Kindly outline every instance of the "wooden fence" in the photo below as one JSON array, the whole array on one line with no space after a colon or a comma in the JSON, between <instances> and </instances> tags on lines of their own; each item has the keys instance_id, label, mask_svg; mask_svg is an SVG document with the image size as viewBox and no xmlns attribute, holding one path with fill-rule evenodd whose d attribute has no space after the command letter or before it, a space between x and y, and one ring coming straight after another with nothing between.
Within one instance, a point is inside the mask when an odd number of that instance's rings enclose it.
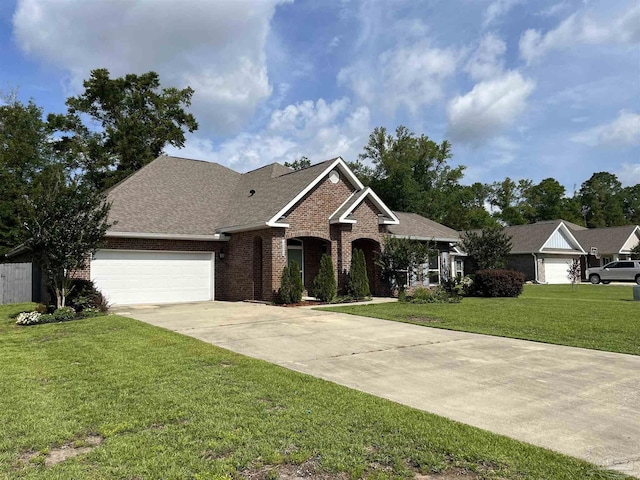
<instances>
[{"instance_id":1,"label":"wooden fence","mask_svg":"<svg viewBox=\"0 0 640 480\"><path fill-rule=\"evenodd\" d=\"M28 302L32 301L32 273L33 269L31 263L6 263L0 265L0 304L6 304Z\"/></svg>"}]
</instances>

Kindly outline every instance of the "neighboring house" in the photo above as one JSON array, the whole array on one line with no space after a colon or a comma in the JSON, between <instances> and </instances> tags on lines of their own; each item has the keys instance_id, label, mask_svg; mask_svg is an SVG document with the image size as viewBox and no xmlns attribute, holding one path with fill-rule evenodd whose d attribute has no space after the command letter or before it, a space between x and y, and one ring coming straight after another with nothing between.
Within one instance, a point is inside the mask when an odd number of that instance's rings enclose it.
<instances>
[{"instance_id":1,"label":"neighboring house","mask_svg":"<svg viewBox=\"0 0 640 480\"><path fill-rule=\"evenodd\" d=\"M567 270L574 260L580 260L581 256L586 254L582 246L575 236L575 232L568 226L583 228L562 220L552 220L539 222L532 224L505 227L504 232L511 237L512 248L508 260L507 267L524 273L527 281L555 284L570 283Z\"/></svg>"},{"instance_id":2,"label":"neighboring house","mask_svg":"<svg viewBox=\"0 0 640 480\"><path fill-rule=\"evenodd\" d=\"M109 190L107 199L112 204L109 219L113 224L105 237L105 246L96 252L79 276L92 280L112 304L170 303L214 300L273 300L279 288L283 267L295 259L300 266L304 285L308 292L318 271L322 254L331 255L340 288L344 288L354 247L364 251L373 295L384 295L389 292L373 259L383 243L384 236L391 233L436 241L444 253L456 239L455 232L417 215L407 215L402 223L397 214L391 211L370 188L364 186L340 157L295 171L276 163L242 174L215 163L165 156L161 156Z\"/></svg>"},{"instance_id":3,"label":"neighboring house","mask_svg":"<svg viewBox=\"0 0 640 480\"><path fill-rule=\"evenodd\" d=\"M587 229L583 227L579 227L572 232L587 254L582 258L581 267L583 279L585 279L586 268L602 266L613 261L622 260L629 260L631 257L631 250L640 243L640 227L635 225L615 227Z\"/></svg>"},{"instance_id":4,"label":"neighboring house","mask_svg":"<svg viewBox=\"0 0 640 480\"><path fill-rule=\"evenodd\" d=\"M417 274L409 279L407 287L428 286L432 284L438 284L444 279L464 276L463 255L455 246L461 238L457 231L414 213L395 212L394 213L399 220L399 224L389 226L388 230L392 236L430 242L433 249L437 252L436 256L430 258L429 263L422 265Z\"/></svg>"}]
</instances>

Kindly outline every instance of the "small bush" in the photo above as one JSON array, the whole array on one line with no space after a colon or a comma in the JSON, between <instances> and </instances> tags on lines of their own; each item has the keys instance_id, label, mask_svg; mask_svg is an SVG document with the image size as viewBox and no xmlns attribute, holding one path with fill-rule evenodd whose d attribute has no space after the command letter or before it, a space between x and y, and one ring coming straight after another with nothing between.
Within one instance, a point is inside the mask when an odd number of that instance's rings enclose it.
<instances>
[{"instance_id":1,"label":"small bush","mask_svg":"<svg viewBox=\"0 0 640 480\"><path fill-rule=\"evenodd\" d=\"M406 293L404 289L400 289L398 293L398 302L401 303L406 303L407 301L407 297Z\"/></svg>"},{"instance_id":2,"label":"small bush","mask_svg":"<svg viewBox=\"0 0 640 480\"><path fill-rule=\"evenodd\" d=\"M354 249L352 254L351 265L347 280L347 291L354 299L361 299L371 295L368 276L367 275L365 253L360 249Z\"/></svg>"},{"instance_id":3,"label":"small bush","mask_svg":"<svg viewBox=\"0 0 640 480\"><path fill-rule=\"evenodd\" d=\"M55 310L52 315L54 319L54 321L58 322L62 322L72 320L76 318L76 314L75 310L71 307L62 307Z\"/></svg>"},{"instance_id":4,"label":"small bush","mask_svg":"<svg viewBox=\"0 0 640 480\"><path fill-rule=\"evenodd\" d=\"M489 297L517 297L522 293L525 277L521 272L501 269L489 269L476 272L472 290L472 294L476 296Z\"/></svg>"},{"instance_id":5,"label":"small bush","mask_svg":"<svg viewBox=\"0 0 640 480\"><path fill-rule=\"evenodd\" d=\"M331 257L324 253L321 258L319 272L313 283L313 293L315 297L324 302L332 302L335 298L337 294L337 286L333 264Z\"/></svg>"},{"instance_id":6,"label":"small bush","mask_svg":"<svg viewBox=\"0 0 640 480\"><path fill-rule=\"evenodd\" d=\"M80 279L73 279L71 285L71 289L66 299L66 304L73 308L75 311L80 312L88 308L92 308L100 310L102 312L107 312L109 308L108 303L100 291L95 286L92 281Z\"/></svg>"},{"instance_id":7,"label":"small bush","mask_svg":"<svg viewBox=\"0 0 640 480\"><path fill-rule=\"evenodd\" d=\"M458 295L460 296L469 295L471 291L473 283L473 279L469 276L464 276L466 277L460 278L456 277L443 282L442 283L442 287L449 293L453 295Z\"/></svg>"},{"instance_id":8,"label":"small bush","mask_svg":"<svg viewBox=\"0 0 640 480\"><path fill-rule=\"evenodd\" d=\"M304 289L300 272L300 267L295 261L291 261L291 265L284 267L281 280L281 286L278 292L277 299L277 303L284 304L289 304L298 303L302 300L302 296Z\"/></svg>"},{"instance_id":9,"label":"small bush","mask_svg":"<svg viewBox=\"0 0 640 480\"><path fill-rule=\"evenodd\" d=\"M461 298L458 294L449 292L443 286L434 286L436 287L427 288L419 287L415 289L409 301L415 304L440 303L460 303Z\"/></svg>"},{"instance_id":10,"label":"small bush","mask_svg":"<svg viewBox=\"0 0 640 480\"><path fill-rule=\"evenodd\" d=\"M297 264L297 262L292 260L290 270L289 272L291 277L292 295L292 303L297 303L301 301L304 290L304 287L301 274L300 275L301 270L300 265Z\"/></svg>"},{"instance_id":11,"label":"small bush","mask_svg":"<svg viewBox=\"0 0 640 480\"><path fill-rule=\"evenodd\" d=\"M37 312L41 314L44 314L48 312L48 307L45 305L40 303L36 305L35 310Z\"/></svg>"},{"instance_id":12,"label":"small bush","mask_svg":"<svg viewBox=\"0 0 640 480\"><path fill-rule=\"evenodd\" d=\"M104 315L104 312L96 308L85 308L83 311L78 314L78 318L90 318Z\"/></svg>"}]
</instances>

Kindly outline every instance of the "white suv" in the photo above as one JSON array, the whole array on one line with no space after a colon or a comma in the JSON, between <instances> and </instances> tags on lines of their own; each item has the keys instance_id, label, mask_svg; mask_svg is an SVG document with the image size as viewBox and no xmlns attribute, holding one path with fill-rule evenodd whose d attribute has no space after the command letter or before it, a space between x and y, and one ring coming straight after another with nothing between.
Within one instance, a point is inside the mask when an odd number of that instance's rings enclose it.
<instances>
[{"instance_id":1,"label":"white suv","mask_svg":"<svg viewBox=\"0 0 640 480\"><path fill-rule=\"evenodd\" d=\"M608 284L612 281L629 281L634 282L640 285L640 260L624 260L611 262L601 267L588 268L586 271L586 276L592 284L597 284L601 282L604 284Z\"/></svg>"}]
</instances>

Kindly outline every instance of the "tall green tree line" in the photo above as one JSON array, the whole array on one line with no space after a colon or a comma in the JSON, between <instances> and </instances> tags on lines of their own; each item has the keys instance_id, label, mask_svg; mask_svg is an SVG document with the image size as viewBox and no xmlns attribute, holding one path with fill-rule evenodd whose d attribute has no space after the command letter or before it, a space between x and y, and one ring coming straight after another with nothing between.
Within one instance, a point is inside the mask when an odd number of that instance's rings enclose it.
<instances>
[{"instance_id":1,"label":"tall green tree line","mask_svg":"<svg viewBox=\"0 0 640 480\"><path fill-rule=\"evenodd\" d=\"M111 78L107 69L93 70L84 84L84 93L66 100L67 112L49 115L45 119L43 110L33 100L23 103L15 92L0 97L0 255L28 239L26 209L20 209L33 193L36 180L50 167L54 167L65 176L67 185L75 186L78 195L87 196L87 190L102 192L156 158L167 145L179 147L184 146L186 132L194 132L198 127L197 120L187 111L194 91L188 87L182 89L162 87L157 73L151 72L139 75L131 74L118 78Z\"/></svg>"},{"instance_id":2,"label":"tall green tree line","mask_svg":"<svg viewBox=\"0 0 640 480\"><path fill-rule=\"evenodd\" d=\"M556 219L562 219L592 228L640 223L640 184L624 188L616 176L608 172L595 172L571 197L555 178L545 178L537 184L528 179L513 180L509 177L489 184L475 183L471 185L462 184L465 166L451 166L451 145L446 140L438 144L424 135L417 136L404 126L399 126L392 135L383 126L373 130L363 152L351 166L362 181L373 188L387 205L396 210L417 213L458 230L480 229L500 225L516 225Z\"/></svg>"}]
</instances>

